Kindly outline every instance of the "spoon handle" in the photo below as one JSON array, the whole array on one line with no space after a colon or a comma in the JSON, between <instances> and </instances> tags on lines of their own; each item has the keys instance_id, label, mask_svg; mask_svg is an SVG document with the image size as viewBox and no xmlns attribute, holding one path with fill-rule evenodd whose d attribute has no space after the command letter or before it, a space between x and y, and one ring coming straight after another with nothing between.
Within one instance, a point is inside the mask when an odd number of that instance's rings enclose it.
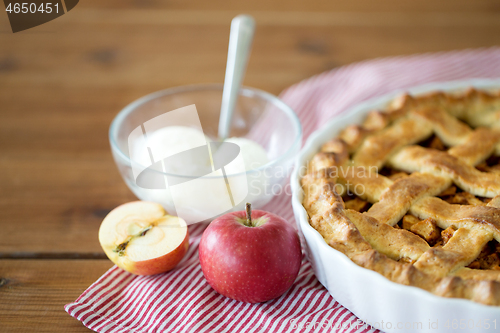
<instances>
[{"instance_id":1,"label":"spoon handle","mask_svg":"<svg viewBox=\"0 0 500 333\"><path fill-rule=\"evenodd\" d=\"M245 73L255 28L255 20L249 15L238 15L232 20L231 24L228 54L223 92L219 124L219 139L224 141L229 135L231 122L234 109L238 96L241 84Z\"/></svg>"}]
</instances>

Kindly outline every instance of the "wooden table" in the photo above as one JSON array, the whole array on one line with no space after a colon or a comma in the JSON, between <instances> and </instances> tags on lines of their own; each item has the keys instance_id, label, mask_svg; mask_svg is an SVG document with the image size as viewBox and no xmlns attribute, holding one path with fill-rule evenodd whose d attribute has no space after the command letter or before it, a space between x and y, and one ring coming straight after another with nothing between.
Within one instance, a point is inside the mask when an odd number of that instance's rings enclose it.
<instances>
[{"instance_id":1,"label":"wooden table","mask_svg":"<svg viewBox=\"0 0 500 333\"><path fill-rule=\"evenodd\" d=\"M122 181L111 157L107 135L108 127L115 114L128 103L148 93L169 87L194 83L222 82L225 68L229 24L232 17L243 12L254 15L258 25L245 84L277 94L288 86L317 73L353 62L371 58L417 53L492 46L500 42L500 3L494 0L432 0L278 1L273 3L263 0L225 2L221 1L84 0L69 13L47 24L16 34L11 32L6 14L0 14L0 332L82 332L88 329L65 313L63 305L72 301L112 265L105 257L98 243L97 234L101 220L112 208L135 198Z\"/></svg>"}]
</instances>

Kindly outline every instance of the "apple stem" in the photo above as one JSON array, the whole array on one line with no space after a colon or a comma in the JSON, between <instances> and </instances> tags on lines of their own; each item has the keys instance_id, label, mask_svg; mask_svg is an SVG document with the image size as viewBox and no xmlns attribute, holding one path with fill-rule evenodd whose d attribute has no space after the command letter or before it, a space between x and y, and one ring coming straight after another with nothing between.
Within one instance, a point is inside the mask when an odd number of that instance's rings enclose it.
<instances>
[{"instance_id":1,"label":"apple stem","mask_svg":"<svg viewBox=\"0 0 500 333\"><path fill-rule=\"evenodd\" d=\"M252 226L251 209L251 205L250 203L246 203L246 208L247 222L247 226Z\"/></svg>"}]
</instances>

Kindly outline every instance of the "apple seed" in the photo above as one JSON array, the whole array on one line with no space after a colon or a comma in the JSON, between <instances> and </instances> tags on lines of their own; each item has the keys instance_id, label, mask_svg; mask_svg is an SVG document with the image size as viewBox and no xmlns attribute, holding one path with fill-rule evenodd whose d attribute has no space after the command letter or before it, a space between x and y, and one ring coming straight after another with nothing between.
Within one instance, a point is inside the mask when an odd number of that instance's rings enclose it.
<instances>
[{"instance_id":1,"label":"apple seed","mask_svg":"<svg viewBox=\"0 0 500 333\"><path fill-rule=\"evenodd\" d=\"M118 245L114 250L113 248L113 252L118 253L118 256L122 256L125 254L125 250L131 240L132 240L139 237L145 236L148 231L152 229L152 227L154 226L150 225L149 226L142 230L142 231L135 235L129 236L126 240Z\"/></svg>"}]
</instances>

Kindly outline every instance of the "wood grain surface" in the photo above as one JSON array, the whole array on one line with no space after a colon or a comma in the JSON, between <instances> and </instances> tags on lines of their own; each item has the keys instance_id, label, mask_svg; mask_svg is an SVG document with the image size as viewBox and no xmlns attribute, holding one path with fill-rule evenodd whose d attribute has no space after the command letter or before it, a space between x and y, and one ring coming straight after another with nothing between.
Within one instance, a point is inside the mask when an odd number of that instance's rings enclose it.
<instances>
[{"instance_id":1,"label":"wood grain surface","mask_svg":"<svg viewBox=\"0 0 500 333\"><path fill-rule=\"evenodd\" d=\"M500 43L500 2L493 0L438 0L274 1L223 1L83 0L69 13L44 25L15 34L11 32L6 13L0 13L0 257L0 278L9 283L0 286L0 331L84 331L84 327L64 312L62 306L73 300L111 265L101 251L97 238L99 224L108 211L119 204L136 199L122 181L111 157L107 135L109 124L118 111L132 101L150 92L179 85L223 81L230 21L233 16L243 12L251 14L257 19L257 29L245 84L279 94L284 88L315 74L354 62L379 57L492 46Z\"/></svg>"},{"instance_id":2,"label":"wood grain surface","mask_svg":"<svg viewBox=\"0 0 500 333\"><path fill-rule=\"evenodd\" d=\"M67 314L64 310L63 305L75 300L80 294L104 272L113 265L108 261L102 260L0 260L0 332L78 332L89 331L78 321Z\"/></svg>"}]
</instances>

